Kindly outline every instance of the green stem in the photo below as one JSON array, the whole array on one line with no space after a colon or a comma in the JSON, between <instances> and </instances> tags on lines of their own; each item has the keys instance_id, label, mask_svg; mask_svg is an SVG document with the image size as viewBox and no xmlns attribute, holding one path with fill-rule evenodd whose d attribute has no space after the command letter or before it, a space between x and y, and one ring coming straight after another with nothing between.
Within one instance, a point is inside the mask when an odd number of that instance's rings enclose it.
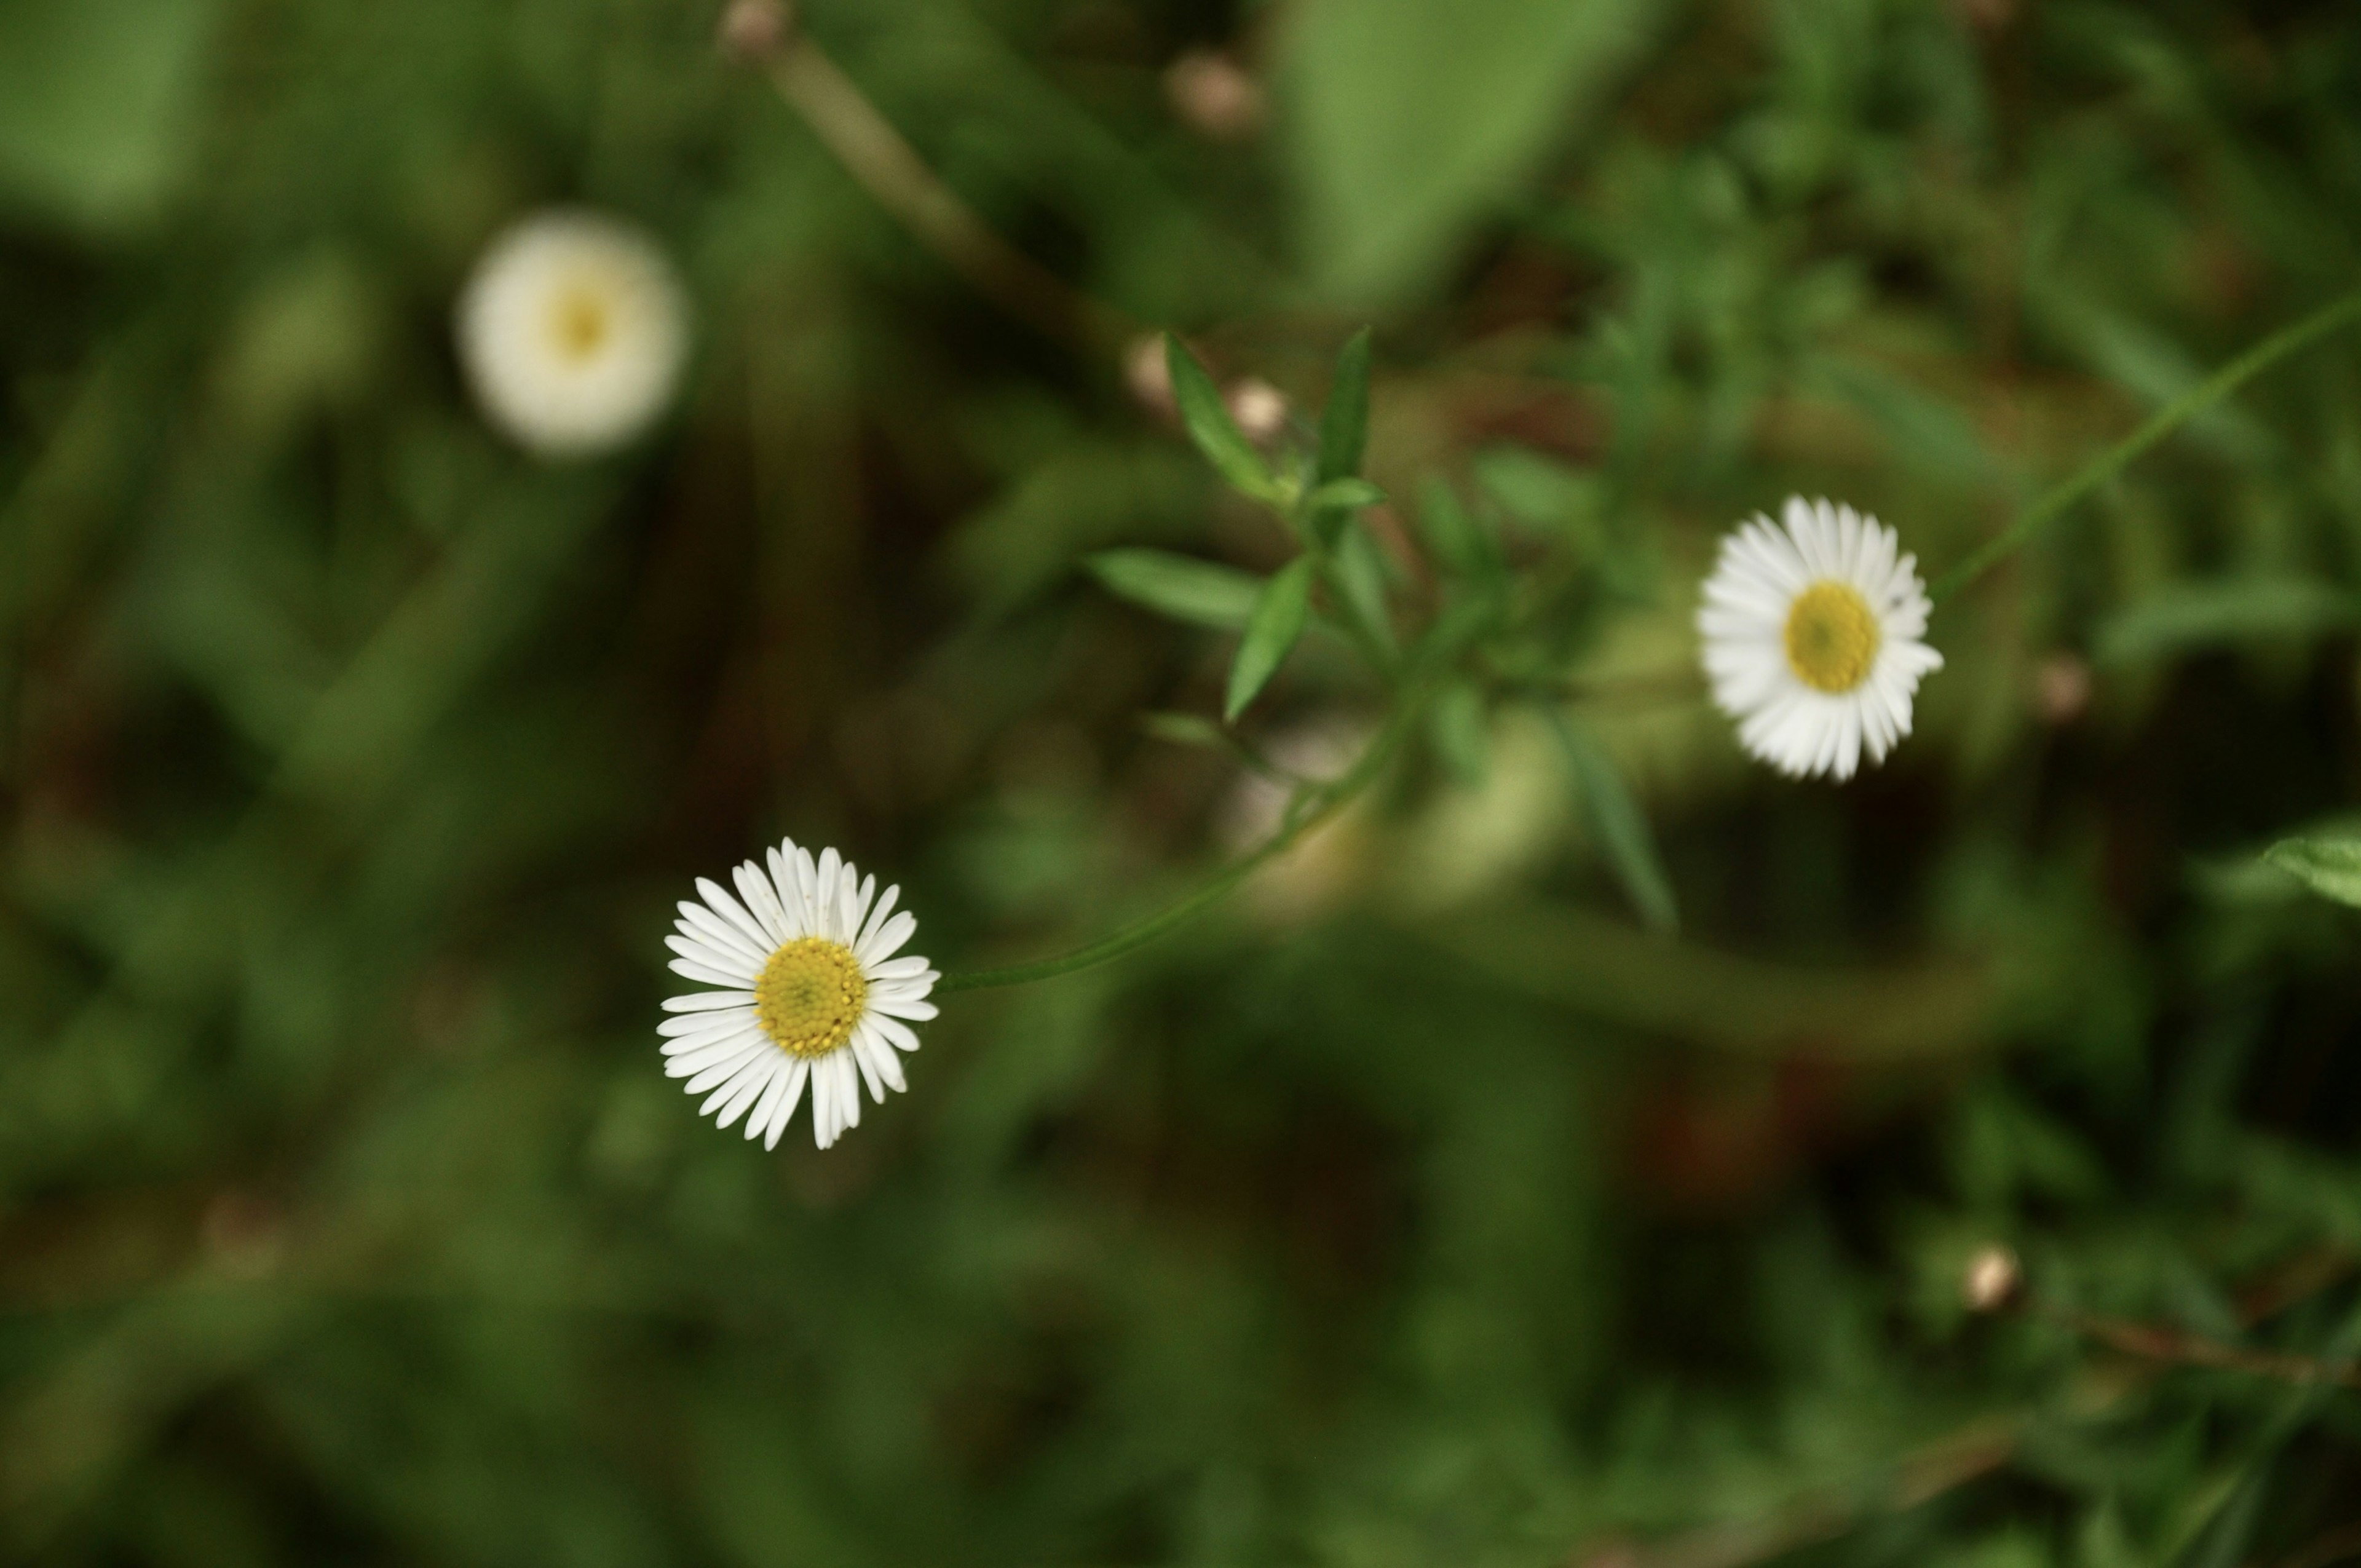
<instances>
[{"instance_id":1,"label":"green stem","mask_svg":"<svg viewBox=\"0 0 2361 1568\"><path fill-rule=\"evenodd\" d=\"M1334 816L1376 780L1424 709L1427 686L1400 701L1388 723L1345 773L1296 797L1281 827L1256 850L1227 866L1178 902L1097 941L1058 956L1023 965L946 973L934 986L934 994L1018 985L1068 974L1120 958L1180 926L1223 898L1260 868L1287 851L1311 830Z\"/></svg>"},{"instance_id":2,"label":"green stem","mask_svg":"<svg viewBox=\"0 0 2361 1568\"><path fill-rule=\"evenodd\" d=\"M2268 368L2361 316L2361 290L2356 290L2315 313L2272 334L2154 414L2135 432L2036 503L2006 531L1987 543L1936 582L1928 596L1938 605L1962 589L2111 479L2158 441Z\"/></svg>"}]
</instances>

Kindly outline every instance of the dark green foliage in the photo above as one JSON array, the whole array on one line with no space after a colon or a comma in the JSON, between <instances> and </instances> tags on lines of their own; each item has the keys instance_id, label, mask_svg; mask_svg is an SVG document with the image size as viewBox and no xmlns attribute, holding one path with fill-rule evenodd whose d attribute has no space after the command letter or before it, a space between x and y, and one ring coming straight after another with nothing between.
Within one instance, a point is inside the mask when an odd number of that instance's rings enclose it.
<instances>
[{"instance_id":1,"label":"dark green foliage","mask_svg":"<svg viewBox=\"0 0 2361 1568\"><path fill-rule=\"evenodd\" d=\"M714 7L660 0L0 0L0 1559L54 1564L1582 1564L1585 1568L2304 1566L2361 1517L2361 1394L2280 1374L2361 1345L2361 921L2340 905L2361 782L2361 335L2325 338L2154 449L1940 612L1913 737L1848 787L1787 783L1748 762L1694 680L1695 586L1727 526L1797 491L1875 510L1934 576L2217 366L2361 280L2361 17L2348 3L2049 0L1320 0L1209 11L1142 0L809 0L812 32L982 221L1115 313L1188 332L1172 389L1227 489L1119 366L997 314L711 41ZM899 1095L823 1155L799 1116L775 1155L699 1121L655 1054L672 901L780 834L837 845L905 890L925 954L961 969L1060 951L1159 907L1265 832L1422 681L1440 692L1380 789L1217 910L1117 964L1019 989L948 995ZM553 202L615 209L664 237L697 302L697 355L682 403L642 444L577 468L529 461L471 411L448 345L451 300L490 235ZM1165 67L1211 42L1256 59L1278 102L1263 140L1200 137L1171 108ZM1264 449L1236 433L1221 389L1252 372L1323 417ZM1961 1270L1993 1243L2023 1259L2025 1307L1970 1314Z\"/></svg>"}]
</instances>

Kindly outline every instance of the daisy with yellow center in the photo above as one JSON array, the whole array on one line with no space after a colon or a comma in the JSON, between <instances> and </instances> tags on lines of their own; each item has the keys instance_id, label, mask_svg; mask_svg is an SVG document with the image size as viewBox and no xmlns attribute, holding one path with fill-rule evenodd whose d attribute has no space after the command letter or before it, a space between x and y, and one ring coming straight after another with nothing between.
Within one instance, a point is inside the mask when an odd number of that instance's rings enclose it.
<instances>
[{"instance_id":1,"label":"daisy with yellow center","mask_svg":"<svg viewBox=\"0 0 2361 1568\"><path fill-rule=\"evenodd\" d=\"M1942 656L1922 641L1931 607L1911 555L1900 554L1896 532L1846 506L1791 498L1778 525L1760 514L1724 539L1697 616L1704 662L1717 704L1739 724L1741 742L1751 753L1788 775L1850 778L1864 758L1877 763L1910 730L1914 696L1921 677L1942 666Z\"/></svg>"},{"instance_id":2,"label":"daisy with yellow center","mask_svg":"<svg viewBox=\"0 0 2361 1568\"><path fill-rule=\"evenodd\" d=\"M582 211L555 211L525 219L497 237L478 264L457 309L459 356L478 400L489 420L527 448L548 457L579 456L613 447L640 433L669 403L686 355L688 310L664 252L644 233L609 216Z\"/></svg>"},{"instance_id":3,"label":"daisy with yellow center","mask_svg":"<svg viewBox=\"0 0 2361 1568\"><path fill-rule=\"evenodd\" d=\"M774 1147L808 1082L816 1143L824 1149L860 1120L862 1086L881 1104L886 1090L906 1090L897 1053L917 1051L919 1042L908 1022L932 1019L938 1010L926 998L939 976L922 957L895 957L916 931L914 916L895 910L899 887L878 888L830 848L815 857L790 839L765 853L766 866L747 861L732 873L737 896L707 878L697 883L700 902L680 902L670 969L686 979L721 988L671 998L663 1004L674 1015L659 1025L668 1076L686 1079L686 1092L707 1096L699 1111L725 1128L745 1117L745 1135Z\"/></svg>"}]
</instances>

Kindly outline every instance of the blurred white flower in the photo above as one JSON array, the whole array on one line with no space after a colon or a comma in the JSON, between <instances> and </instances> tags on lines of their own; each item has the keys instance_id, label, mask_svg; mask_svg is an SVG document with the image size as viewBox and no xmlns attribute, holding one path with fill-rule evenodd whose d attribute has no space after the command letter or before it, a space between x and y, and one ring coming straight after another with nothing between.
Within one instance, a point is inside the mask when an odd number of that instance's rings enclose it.
<instances>
[{"instance_id":1,"label":"blurred white flower","mask_svg":"<svg viewBox=\"0 0 2361 1568\"><path fill-rule=\"evenodd\" d=\"M673 267L653 239L636 228L596 213L561 209L526 218L500 236L483 255L458 303L456 330L460 359L488 419L529 449L547 457L581 456L621 444L645 429L671 400L686 355L688 311Z\"/></svg>"},{"instance_id":2,"label":"blurred white flower","mask_svg":"<svg viewBox=\"0 0 2361 1568\"><path fill-rule=\"evenodd\" d=\"M1236 381L1228 390L1224 400L1234 421L1248 440L1258 445L1268 445L1284 430L1290 408L1285 395L1268 381L1252 376Z\"/></svg>"},{"instance_id":3,"label":"blurred white flower","mask_svg":"<svg viewBox=\"0 0 2361 1568\"><path fill-rule=\"evenodd\" d=\"M1725 537L1697 620L1716 703L1740 724L1741 741L1753 755L1789 775L1850 777L1862 758L1877 762L1910 730L1914 694L1922 676L1942 666L1942 656L1921 641L1931 607L1911 555L1899 555L1896 532L1848 507L1792 498L1784 506L1784 531L1761 514Z\"/></svg>"},{"instance_id":4,"label":"blurred white flower","mask_svg":"<svg viewBox=\"0 0 2361 1568\"><path fill-rule=\"evenodd\" d=\"M686 1078L687 1093L708 1095L700 1110L725 1128L745 1116L745 1136L774 1147L809 1080L816 1144L825 1149L859 1119L861 1085L881 1104L886 1089L906 1089L896 1052L914 1052L920 1042L906 1022L933 1019L938 1010L926 998L939 976L922 957L894 957L916 931L915 916L895 910L898 886L878 896L874 876L864 879L831 848L815 858L790 839L766 852L767 869L749 860L732 872L738 897L706 878L696 883L702 902L680 902L670 968L684 978L723 988L673 997L663 1004L673 1016L659 1026L668 1077Z\"/></svg>"}]
</instances>

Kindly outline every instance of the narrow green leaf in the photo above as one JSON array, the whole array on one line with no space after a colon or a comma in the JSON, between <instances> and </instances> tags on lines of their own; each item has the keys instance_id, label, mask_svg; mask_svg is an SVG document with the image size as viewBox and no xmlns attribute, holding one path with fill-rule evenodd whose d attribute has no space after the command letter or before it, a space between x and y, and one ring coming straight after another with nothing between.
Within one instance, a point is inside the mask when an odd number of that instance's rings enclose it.
<instances>
[{"instance_id":1,"label":"narrow green leaf","mask_svg":"<svg viewBox=\"0 0 2361 1568\"><path fill-rule=\"evenodd\" d=\"M1390 662L1399 650L1388 608L1389 575L1386 561L1373 540L1356 520L1346 520L1328 559L1330 576L1340 603L1358 631Z\"/></svg>"},{"instance_id":2,"label":"narrow green leaf","mask_svg":"<svg viewBox=\"0 0 2361 1568\"><path fill-rule=\"evenodd\" d=\"M2187 583L2169 587L2111 616L2099 628L2092 646L2095 663L2111 666L2264 638L2308 639L2345 630L2361 620L2361 599L2329 584L2308 578L2282 576Z\"/></svg>"},{"instance_id":3,"label":"narrow green leaf","mask_svg":"<svg viewBox=\"0 0 2361 1568\"><path fill-rule=\"evenodd\" d=\"M1492 540L1468 511L1446 479L1432 477L1423 485L1416 521L1420 536L1438 564L1453 575L1466 576L1496 576L1500 563Z\"/></svg>"},{"instance_id":4,"label":"narrow green leaf","mask_svg":"<svg viewBox=\"0 0 2361 1568\"><path fill-rule=\"evenodd\" d=\"M1547 710L1576 780L1587 821L1621 886L1649 929L1668 935L1678 927L1677 905L1646 817L1609 755L1591 734L1552 707Z\"/></svg>"},{"instance_id":5,"label":"narrow green leaf","mask_svg":"<svg viewBox=\"0 0 2361 1568\"><path fill-rule=\"evenodd\" d=\"M1349 338L1338 356L1330 394L1322 417L1316 478L1323 486L1358 476L1364 457L1367 434L1371 341L1370 330L1365 327Z\"/></svg>"},{"instance_id":6,"label":"narrow green leaf","mask_svg":"<svg viewBox=\"0 0 2361 1568\"><path fill-rule=\"evenodd\" d=\"M1268 684L1301 636L1307 623L1314 565L1312 557L1306 554L1290 563L1266 582L1252 609L1244 638L1233 662L1224 705L1224 720L1234 721Z\"/></svg>"},{"instance_id":7,"label":"narrow green leaf","mask_svg":"<svg viewBox=\"0 0 2361 1568\"><path fill-rule=\"evenodd\" d=\"M1312 510L1356 510L1380 503L1387 499L1384 490L1366 480L1348 477L1324 482L1309 497L1307 504Z\"/></svg>"},{"instance_id":8,"label":"narrow green leaf","mask_svg":"<svg viewBox=\"0 0 2361 1568\"><path fill-rule=\"evenodd\" d=\"M2318 894L2348 905L2361 906L2361 837L2320 835L2282 840L2265 851L2264 861L2297 877Z\"/></svg>"},{"instance_id":9,"label":"narrow green leaf","mask_svg":"<svg viewBox=\"0 0 2361 1568\"><path fill-rule=\"evenodd\" d=\"M1167 363L1175 400L1185 427L1196 445L1231 487L1255 499L1268 500L1279 496L1279 486L1264 459L1235 424L1208 371L1175 335L1166 334Z\"/></svg>"},{"instance_id":10,"label":"narrow green leaf","mask_svg":"<svg viewBox=\"0 0 2361 1568\"><path fill-rule=\"evenodd\" d=\"M1487 715L1482 695L1470 682L1458 681L1444 688L1438 696L1431 710L1429 737L1442 763L1457 782L1471 788L1480 786L1488 773L1489 739Z\"/></svg>"},{"instance_id":11,"label":"narrow green leaf","mask_svg":"<svg viewBox=\"0 0 2361 1568\"><path fill-rule=\"evenodd\" d=\"M1213 721L1198 715L1171 711L1151 711L1141 716L1138 721L1140 729L1152 737L1173 744L1202 747L1227 751L1232 749L1233 742L1229 735Z\"/></svg>"},{"instance_id":12,"label":"narrow green leaf","mask_svg":"<svg viewBox=\"0 0 2361 1568\"><path fill-rule=\"evenodd\" d=\"M1236 568L1153 549L1129 548L1097 553L1087 559L1086 565L1111 593L1152 611L1186 623L1228 631L1244 630L1264 585L1262 579Z\"/></svg>"}]
</instances>

